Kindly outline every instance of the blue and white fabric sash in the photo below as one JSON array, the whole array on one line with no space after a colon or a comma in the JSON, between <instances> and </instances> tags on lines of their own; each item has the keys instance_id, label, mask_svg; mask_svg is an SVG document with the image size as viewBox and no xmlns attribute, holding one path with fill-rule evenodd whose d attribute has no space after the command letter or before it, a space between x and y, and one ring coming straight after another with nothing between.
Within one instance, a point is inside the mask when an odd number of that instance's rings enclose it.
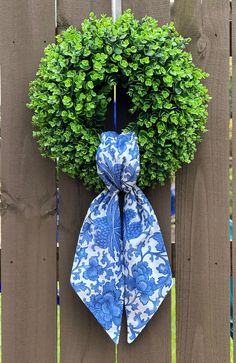
<instances>
[{"instance_id":1,"label":"blue and white fabric sash","mask_svg":"<svg viewBox=\"0 0 236 363\"><path fill-rule=\"evenodd\" d=\"M106 189L93 200L87 213L80 233L73 264L71 276L71 283L74 290L116 344L118 344L121 328L123 308L125 309L127 320L127 339L129 343L133 342L156 312L170 289L172 285L171 269L163 239L158 222L152 207L144 194L136 184L140 168L139 150L137 136L132 132L119 134L115 132L103 132L96 156L98 174L106 185ZM123 221L121 221L118 195L120 191L124 192Z\"/></svg>"}]
</instances>

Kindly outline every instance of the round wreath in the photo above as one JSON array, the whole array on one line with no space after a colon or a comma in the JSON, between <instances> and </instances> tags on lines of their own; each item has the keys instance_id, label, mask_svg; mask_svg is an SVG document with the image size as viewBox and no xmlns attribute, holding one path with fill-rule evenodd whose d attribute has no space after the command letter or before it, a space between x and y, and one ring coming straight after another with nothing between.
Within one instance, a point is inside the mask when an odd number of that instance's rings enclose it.
<instances>
[{"instance_id":1,"label":"round wreath","mask_svg":"<svg viewBox=\"0 0 236 363\"><path fill-rule=\"evenodd\" d=\"M207 106L210 98L207 89L200 81L208 75L192 63L192 55L184 50L191 38L185 39L176 31L173 22L159 27L156 20L151 17L145 17L141 21L137 21L129 9L113 23L112 18L104 15L99 20L93 13L83 22L81 32L71 26L57 37L57 44L51 44L47 46L39 67L36 79L30 84L30 102L28 107L34 110L33 121L35 128L34 135L38 141L42 155L58 161L58 167L73 177L78 176L88 188L98 191L104 187L96 171L95 155L99 143L113 86L120 82L133 103L129 113L135 113L136 121L127 125L127 130L134 130L137 134L140 148L141 168L138 184L143 188L158 183L163 184L167 177L181 167L181 163L189 163L194 157L197 142L201 141L201 133L206 130L205 125L207 118Z\"/></svg>"}]
</instances>

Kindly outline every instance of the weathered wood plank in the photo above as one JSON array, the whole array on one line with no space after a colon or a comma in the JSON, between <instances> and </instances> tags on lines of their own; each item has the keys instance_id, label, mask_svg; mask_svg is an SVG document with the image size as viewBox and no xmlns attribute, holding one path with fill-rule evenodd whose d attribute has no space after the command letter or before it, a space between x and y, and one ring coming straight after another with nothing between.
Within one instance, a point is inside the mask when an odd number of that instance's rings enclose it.
<instances>
[{"instance_id":1,"label":"weathered wood plank","mask_svg":"<svg viewBox=\"0 0 236 363\"><path fill-rule=\"evenodd\" d=\"M228 191L228 173L229 151L228 128L229 117L228 98L229 33L229 2L225 0L175 0L175 21L178 29L183 35L192 37L192 42L189 48L193 53L194 63L207 71L210 75L206 83L213 98L209 107L208 133L204 135L204 141L199 147L195 161L190 165L182 169L177 175L176 184L177 209L176 218L176 272L177 304L177 363L216 363L229 362L229 289L230 261Z\"/></svg>"},{"instance_id":2,"label":"weathered wood plank","mask_svg":"<svg viewBox=\"0 0 236 363\"><path fill-rule=\"evenodd\" d=\"M158 24L161 25L166 24L170 19L170 3L169 1L161 0L144 0L146 1L138 0L123 0L122 3L122 7L123 11L129 8L132 10L136 17L141 18L147 15L155 17L158 21Z\"/></svg>"},{"instance_id":3,"label":"weathered wood plank","mask_svg":"<svg viewBox=\"0 0 236 363\"><path fill-rule=\"evenodd\" d=\"M234 302L233 307L233 311L236 312L236 292L235 294L236 288L236 248L235 244L236 236L236 47L235 49L236 41L236 1L234 0L232 2L232 30L231 34L232 54L232 115L233 119L232 142L232 153L233 183L233 230L232 253L232 268L234 297L233 298ZM234 338L234 363L236 363L236 341ZM236 325L236 315L234 312L234 328ZM235 335L235 328L234 333Z\"/></svg>"},{"instance_id":4,"label":"weathered wood plank","mask_svg":"<svg viewBox=\"0 0 236 363\"><path fill-rule=\"evenodd\" d=\"M59 265L60 287L61 315L61 363L73 363L77 362L89 363L94 362L109 363L115 361L115 351L114 344L89 311L74 292L70 285L70 274L79 232L84 218L90 203L94 195L86 191L82 184L77 181L70 178L61 173L59 182L60 192L60 230ZM58 5L58 10L59 30L60 30L71 24L79 28L81 23L88 15L90 11L95 12L98 16L103 13L111 14L111 10L110 1L100 1L72 0L74 1L59 0Z\"/></svg>"},{"instance_id":5,"label":"weathered wood plank","mask_svg":"<svg viewBox=\"0 0 236 363\"><path fill-rule=\"evenodd\" d=\"M57 18L58 30L59 33L63 29L67 28L68 26L73 25L79 28L83 20L88 16L91 11L95 13L98 17L102 14L107 14L111 15L111 1L101 0L102 1L90 0L81 0L77 1L71 0L72 1L62 0L58 0Z\"/></svg>"},{"instance_id":6,"label":"weathered wood plank","mask_svg":"<svg viewBox=\"0 0 236 363\"><path fill-rule=\"evenodd\" d=\"M2 85L2 203L2 286L3 290L2 303L2 345L3 363L49 363L56 362L56 248L55 235L56 231L55 214L55 169L54 164L40 156L36 143L32 138L31 113L26 107L29 81L35 77L35 72L46 43L53 41L55 33L54 18L54 1L39 0L21 1L8 0L1 2L0 17L0 38Z\"/></svg>"},{"instance_id":7,"label":"weathered wood plank","mask_svg":"<svg viewBox=\"0 0 236 363\"><path fill-rule=\"evenodd\" d=\"M138 338L136 342L129 344L126 341L126 333L125 324L123 327L121 341L118 346L118 356L119 362L132 363L152 363L158 360L160 362L166 363L171 362L171 307L170 294L165 300L158 311ZM170 257L171 239L170 229L171 225L170 218L170 184L168 181L165 186L165 187L154 190L148 190L147 195L155 210L163 233L167 249ZM169 2L163 0L155 1L141 1L123 0L123 11L128 8L131 8L137 18L141 18L146 15L150 15L156 18L160 25L169 21L170 9Z\"/></svg>"}]
</instances>

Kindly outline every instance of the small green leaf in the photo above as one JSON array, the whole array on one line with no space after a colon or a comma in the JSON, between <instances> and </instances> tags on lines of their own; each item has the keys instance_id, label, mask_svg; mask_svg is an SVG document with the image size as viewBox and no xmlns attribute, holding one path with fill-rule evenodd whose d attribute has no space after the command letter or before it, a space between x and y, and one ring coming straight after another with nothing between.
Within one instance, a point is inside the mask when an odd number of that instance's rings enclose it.
<instances>
[{"instance_id":1,"label":"small green leaf","mask_svg":"<svg viewBox=\"0 0 236 363\"><path fill-rule=\"evenodd\" d=\"M94 85L92 81L88 81L87 83L87 87L90 89L93 89L94 87Z\"/></svg>"}]
</instances>

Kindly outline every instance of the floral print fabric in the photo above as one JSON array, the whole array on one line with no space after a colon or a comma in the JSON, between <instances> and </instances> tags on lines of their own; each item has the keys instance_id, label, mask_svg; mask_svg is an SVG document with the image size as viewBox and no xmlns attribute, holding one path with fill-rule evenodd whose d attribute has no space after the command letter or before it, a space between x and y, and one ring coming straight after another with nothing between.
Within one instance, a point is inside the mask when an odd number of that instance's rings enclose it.
<instances>
[{"instance_id":1,"label":"floral print fabric","mask_svg":"<svg viewBox=\"0 0 236 363\"><path fill-rule=\"evenodd\" d=\"M71 275L71 285L78 295L112 339L117 344L119 340L123 309L125 309L127 320L127 339L129 343L133 342L156 312L173 284L170 265L163 239L157 219L147 198L136 184L137 178L140 170L139 149L136 135L132 132L128 133L104 132L101 137L101 143L96 154L97 170L99 175L105 183L106 189L93 200L87 213L80 233L73 264ZM123 217L121 221L118 193L124 191L124 200Z\"/></svg>"}]
</instances>

